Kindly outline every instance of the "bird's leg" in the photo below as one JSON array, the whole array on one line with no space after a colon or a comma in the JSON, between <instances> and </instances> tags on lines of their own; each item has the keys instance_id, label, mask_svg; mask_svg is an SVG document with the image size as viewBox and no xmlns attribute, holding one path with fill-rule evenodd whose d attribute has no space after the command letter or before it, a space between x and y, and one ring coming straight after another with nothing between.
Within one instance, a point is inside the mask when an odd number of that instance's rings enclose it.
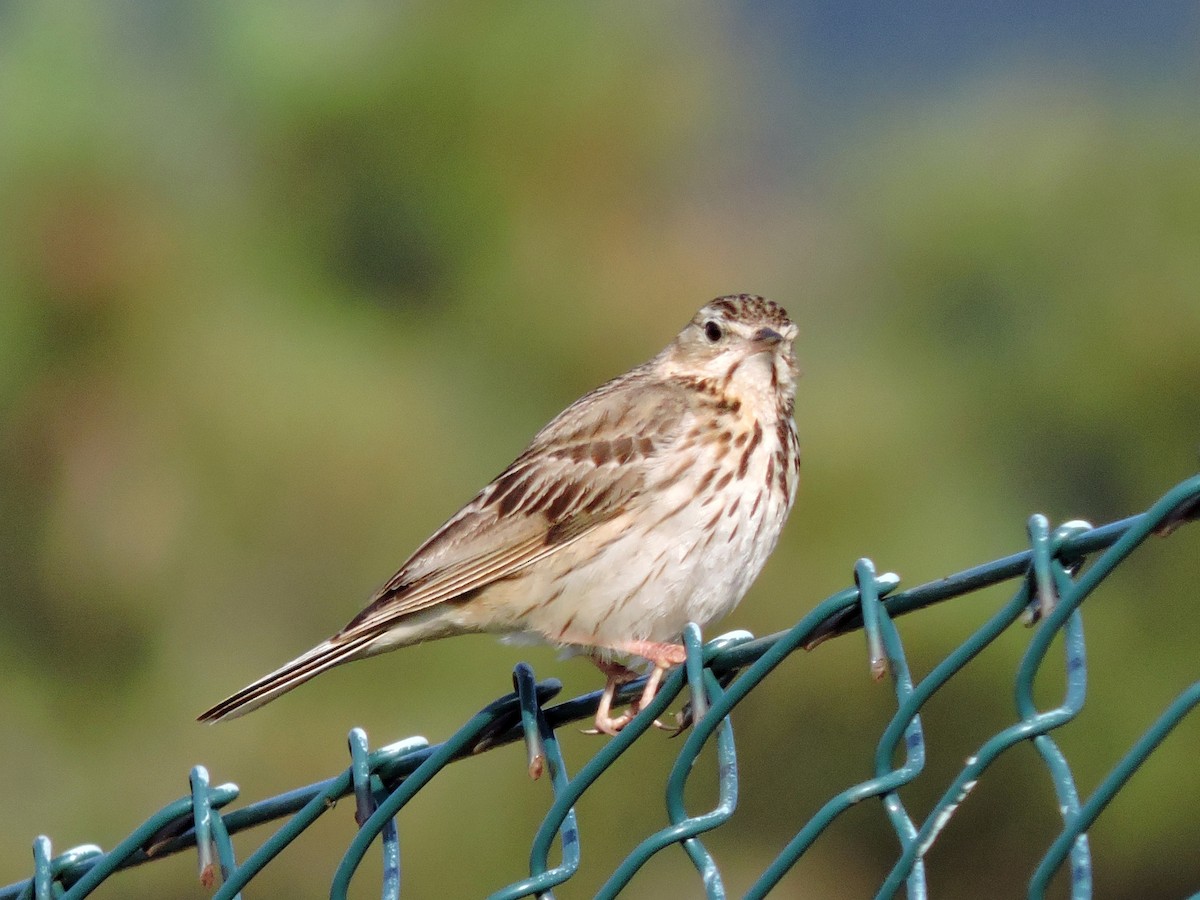
<instances>
[{"instance_id":1,"label":"bird's leg","mask_svg":"<svg viewBox=\"0 0 1200 900\"><path fill-rule=\"evenodd\" d=\"M682 645L641 641L634 641L625 646L626 651L647 659L654 665L649 674L641 696L630 708L634 715L654 700L666 671L673 666L683 664L686 660L686 650ZM664 725L656 719L653 726L666 729Z\"/></svg>"},{"instance_id":2,"label":"bird's leg","mask_svg":"<svg viewBox=\"0 0 1200 900\"><path fill-rule=\"evenodd\" d=\"M666 670L686 661L686 650L682 645L638 640L634 640L617 644L607 645L606 649L641 657L651 662L653 666L640 698L629 706L625 712L615 718L611 716L611 707L617 688L621 685L637 678L637 673L620 664L589 653L588 657L606 676L606 685L597 709L594 729L589 729L587 733L603 733L614 735L624 727L637 713L654 699ZM593 638L569 642L597 646Z\"/></svg>"},{"instance_id":3,"label":"bird's leg","mask_svg":"<svg viewBox=\"0 0 1200 900\"><path fill-rule=\"evenodd\" d=\"M619 663L596 656L587 656L606 677L606 684L596 711L594 729L588 729L583 733L616 735L636 714L638 709L631 707L615 719L610 715L611 707L617 688L621 685L634 680L639 677L636 672Z\"/></svg>"}]
</instances>

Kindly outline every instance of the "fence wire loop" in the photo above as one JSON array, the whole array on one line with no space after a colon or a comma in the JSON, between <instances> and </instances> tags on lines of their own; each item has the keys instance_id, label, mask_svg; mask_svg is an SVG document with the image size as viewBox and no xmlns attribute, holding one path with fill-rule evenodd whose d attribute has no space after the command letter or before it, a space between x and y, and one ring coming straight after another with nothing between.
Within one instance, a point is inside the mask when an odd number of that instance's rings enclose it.
<instances>
[{"instance_id":1,"label":"fence wire loop","mask_svg":"<svg viewBox=\"0 0 1200 900\"><path fill-rule=\"evenodd\" d=\"M882 617L881 606L881 596L897 584L899 580L892 576L882 581L877 581L874 563L868 559L864 558L857 561L854 568L854 580L859 593L859 600L869 657L869 668L872 678L878 681L887 675L889 670L889 661L885 650L880 621Z\"/></svg>"},{"instance_id":2,"label":"fence wire loop","mask_svg":"<svg viewBox=\"0 0 1200 900\"><path fill-rule=\"evenodd\" d=\"M541 708L536 695L536 682L532 668L526 663L521 662L515 668L513 674L513 684L518 696L520 704L522 730L526 747L527 767L531 780L538 780L544 772L546 762L546 751L539 722Z\"/></svg>"},{"instance_id":3,"label":"fence wire loop","mask_svg":"<svg viewBox=\"0 0 1200 900\"><path fill-rule=\"evenodd\" d=\"M198 765L191 770L190 779L194 829L198 859L199 881L204 887L212 887L215 876L214 844L210 826L212 812L210 807L208 794L209 780L208 771L204 766Z\"/></svg>"},{"instance_id":4,"label":"fence wire loop","mask_svg":"<svg viewBox=\"0 0 1200 900\"><path fill-rule=\"evenodd\" d=\"M1049 520L1043 514L1033 514L1026 525L1031 547L1032 555L1030 573L1035 589L1034 599L1027 610L1026 623L1031 626L1049 615L1057 601L1053 575L1051 571L1052 552Z\"/></svg>"},{"instance_id":5,"label":"fence wire loop","mask_svg":"<svg viewBox=\"0 0 1200 900\"><path fill-rule=\"evenodd\" d=\"M377 807L371 783L371 776L367 735L363 729L357 727L350 730L347 741L351 760L350 768L353 794L355 798L355 822L360 826L364 824Z\"/></svg>"},{"instance_id":6,"label":"fence wire loop","mask_svg":"<svg viewBox=\"0 0 1200 900\"><path fill-rule=\"evenodd\" d=\"M34 866L33 893L36 900L50 900L53 896L53 874L51 854L52 848L50 839L45 836L40 836L34 840L33 846Z\"/></svg>"},{"instance_id":7,"label":"fence wire loop","mask_svg":"<svg viewBox=\"0 0 1200 900\"><path fill-rule=\"evenodd\" d=\"M836 818L856 803L877 797L898 841L897 857L875 896L889 899L903 889L910 900L927 898L926 855L991 765L1007 750L1028 740L1049 776L1062 826L1028 879L1028 897L1043 898L1053 876L1069 860L1069 891L1075 900L1092 897L1094 877L1088 830L1138 769L1200 701L1200 680L1186 687L1139 737L1086 799L1080 796L1069 761L1052 734L1080 713L1087 694L1087 658L1081 604L1148 536L1169 534L1200 516L1200 474L1177 485L1144 513L1097 528L1077 520L1052 528L1045 516L1033 515L1026 526L1029 549L914 588L899 590L898 575L878 574L869 558L854 566L854 586L823 600L789 630L757 640L747 632L733 632L705 643L694 624L682 633L687 661L666 676L658 694L619 734L601 743L572 777L557 737L559 728L595 716L599 690L547 707L562 687L555 679L538 682L531 667L521 662L512 673L513 692L487 705L439 745L416 736L371 751L362 728L349 731L349 767L330 779L225 812L239 792L231 783L213 787L203 765L190 770L190 793L157 812L108 852L87 844L54 857L48 836L33 840L33 876L0 889L0 900L78 900L121 870L194 847L202 884L212 886L220 869L216 900L237 900L242 888L341 797L354 795L356 830L331 880L330 897L343 899L368 848L379 840L383 855L382 897L394 900L402 893L398 817L411 799L452 762L509 743L524 741L526 770L533 780L549 773L551 800L530 845L528 875L492 893L492 900L547 896L578 872L581 858L576 803L687 688L680 719L682 740L667 778L664 799L665 824L642 837L602 885L597 897L616 897L654 855L679 844L708 898L728 896L718 861L700 837L730 820L738 803L738 766L731 713L741 701L798 649L862 627L872 678L891 677L897 706L865 766L871 777L833 794L799 829L748 889L746 898L761 898L780 883ZM1027 645L1012 674L1015 719L979 743L924 818L912 817L898 792L925 772L926 740L920 713L931 697L1005 631L1022 620L1031 627ZM1014 595L920 679L914 681L894 619L1008 579L1016 582ZM1034 681L1047 667L1051 644L1060 634L1065 685L1057 706L1040 710L1034 698ZM707 812L689 812L684 797L688 779L712 756L719 799ZM230 835L275 820L284 820L239 866ZM616 701L626 704L641 694L645 677L621 686ZM548 858L557 841L561 862L552 868Z\"/></svg>"},{"instance_id":8,"label":"fence wire loop","mask_svg":"<svg viewBox=\"0 0 1200 900\"><path fill-rule=\"evenodd\" d=\"M703 719L708 709L708 699L703 674L704 668L704 652L700 628L694 623L689 623L685 628L682 636L686 654L685 669L689 693L690 714L692 719L697 720ZM681 733L684 726L683 716L680 715L680 729L675 732L676 736Z\"/></svg>"},{"instance_id":9,"label":"fence wire loop","mask_svg":"<svg viewBox=\"0 0 1200 900\"><path fill-rule=\"evenodd\" d=\"M550 870L548 862L549 842L540 849L536 842L531 852L529 866L530 876L491 895L492 900L530 896L552 897L551 889L573 876L578 869L580 858L580 843L575 811L569 808L557 833L560 838L562 861L558 867ZM553 792L557 799L566 789L569 781L565 762L555 732L548 723L536 694L532 689L535 683L532 669L527 663L520 663L514 670L513 677L521 699L523 718L537 734L535 746L540 754L544 767L548 768ZM530 743L527 738L527 760Z\"/></svg>"}]
</instances>

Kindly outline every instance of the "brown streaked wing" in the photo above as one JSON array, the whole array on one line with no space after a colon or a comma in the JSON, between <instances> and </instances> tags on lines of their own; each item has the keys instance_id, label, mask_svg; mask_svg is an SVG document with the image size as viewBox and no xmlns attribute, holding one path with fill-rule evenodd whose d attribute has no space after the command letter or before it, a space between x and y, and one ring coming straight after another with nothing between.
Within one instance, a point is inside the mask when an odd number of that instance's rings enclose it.
<instances>
[{"instance_id":1,"label":"brown streaked wing","mask_svg":"<svg viewBox=\"0 0 1200 900\"><path fill-rule=\"evenodd\" d=\"M685 432L690 414L690 392L680 384L647 381L636 372L600 387L571 406L538 433L527 450L455 516L434 533L375 595L370 604L337 635L339 641L370 632L382 633L398 620L505 578L577 541L600 524L638 504L654 461Z\"/></svg>"}]
</instances>

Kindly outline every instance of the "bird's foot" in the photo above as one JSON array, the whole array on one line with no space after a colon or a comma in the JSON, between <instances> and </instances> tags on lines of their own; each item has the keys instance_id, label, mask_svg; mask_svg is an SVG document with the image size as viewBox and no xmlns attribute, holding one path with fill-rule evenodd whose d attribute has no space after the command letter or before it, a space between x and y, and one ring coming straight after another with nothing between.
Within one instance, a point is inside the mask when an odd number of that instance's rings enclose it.
<instances>
[{"instance_id":1,"label":"bird's foot","mask_svg":"<svg viewBox=\"0 0 1200 900\"><path fill-rule=\"evenodd\" d=\"M602 734L615 735L621 730L644 708L654 700L667 668L686 662L686 649L681 645L643 641L633 641L611 648L619 652L628 653L650 660L654 666L649 675L641 696L629 705L623 713L615 717L610 714L617 688L639 677L637 673L622 664L593 655L587 657L606 675L606 684L597 708L594 727L584 730L584 734ZM672 730L656 719L653 726L666 730Z\"/></svg>"},{"instance_id":2,"label":"bird's foot","mask_svg":"<svg viewBox=\"0 0 1200 900\"><path fill-rule=\"evenodd\" d=\"M621 714L614 717L610 715L612 705L617 688L637 678L637 673L619 663L590 655L591 660L606 676L606 684L596 711L594 728L583 730L584 734L601 734L616 735L637 713L637 705L632 705Z\"/></svg>"},{"instance_id":3,"label":"bird's foot","mask_svg":"<svg viewBox=\"0 0 1200 900\"><path fill-rule=\"evenodd\" d=\"M582 731L585 734L595 735L604 734L615 736L636 716L637 712L631 707L616 717L605 715L601 716L598 711L593 727Z\"/></svg>"}]
</instances>

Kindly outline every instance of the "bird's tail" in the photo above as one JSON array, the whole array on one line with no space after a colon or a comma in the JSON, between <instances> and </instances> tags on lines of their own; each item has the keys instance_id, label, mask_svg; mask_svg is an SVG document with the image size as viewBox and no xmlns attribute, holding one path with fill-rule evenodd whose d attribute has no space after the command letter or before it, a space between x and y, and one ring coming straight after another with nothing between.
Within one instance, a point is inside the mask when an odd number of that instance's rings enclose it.
<instances>
[{"instance_id":1,"label":"bird's tail","mask_svg":"<svg viewBox=\"0 0 1200 900\"><path fill-rule=\"evenodd\" d=\"M210 723L235 718L258 708L329 668L358 657L376 635L368 633L348 640L333 638L318 645L299 657L252 683L198 716L198 721Z\"/></svg>"}]
</instances>

